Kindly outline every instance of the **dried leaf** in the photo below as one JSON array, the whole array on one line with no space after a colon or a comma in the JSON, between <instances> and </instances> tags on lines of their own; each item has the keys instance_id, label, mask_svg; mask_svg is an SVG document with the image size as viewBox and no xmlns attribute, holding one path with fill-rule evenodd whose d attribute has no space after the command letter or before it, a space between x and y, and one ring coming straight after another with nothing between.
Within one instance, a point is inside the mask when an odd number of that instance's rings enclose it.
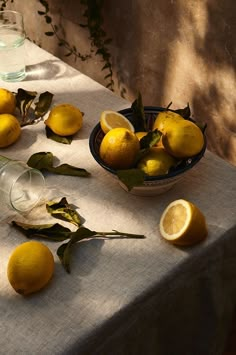
<instances>
[{"instance_id":1,"label":"dried leaf","mask_svg":"<svg viewBox=\"0 0 236 355\"><path fill-rule=\"evenodd\" d=\"M36 118L39 118L45 115L48 111L52 102L53 96L55 96L51 93L47 91L41 94L40 95L38 101L35 105L35 108L34 113Z\"/></svg>"},{"instance_id":2,"label":"dried leaf","mask_svg":"<svg viewBox=\"0 0 236 355\"><path fill-rule=\"evenodd\" d=\"M27 91L21 88L19 88L16 94L16 107L18 108L23 119L23 122L21 123L24 123L25 119L32 104L34 100L37 95L37 92L33 91Z\"/></svg>"},{"instance_id":3,"label":"dried leaf","mask_svg":"<svg viewBox=\"0 0 236 355\"><path fill-rule=\"evenodd\" d=\"M71 223L79 227L81 224L80 217L76 211L76 210L71 207L68 203L66 198L64 196L59 202L51 201L50 201L46 204L46 208L48 212L49 213L54 217Z\"/></svg>"}]
</instances>

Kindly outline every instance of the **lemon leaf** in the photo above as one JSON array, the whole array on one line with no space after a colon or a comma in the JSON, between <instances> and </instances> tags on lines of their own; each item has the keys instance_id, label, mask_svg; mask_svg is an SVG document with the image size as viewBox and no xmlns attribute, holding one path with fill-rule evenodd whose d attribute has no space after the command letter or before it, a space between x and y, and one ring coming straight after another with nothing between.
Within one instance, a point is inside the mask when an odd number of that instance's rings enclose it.
<instances>
[{"instance_id":1,"label":"lemon leaf","mask_svg":"<svg viewBox=\"0 0 236 355\"><path fill-rule=\"evenodd\" d=\"M37 95L37 92L33 91L27 91L21 88L19 88L15 96L16 98L16 107L18 108L23 119L22 124L26 123L24 122L30 108L34 100Z\"/></svg>"},{"instance_id":2,"label":"lemon leaf","mask_svg":"<svg viewBox=\"0 0 236 355\"><path fill-rule=\"evenodd\" d=\"M148 132L145 136L141 138L140 143L140 148L142 149L149 148L156 145L159 141L161 137L162 133L158 130L156 129L153 131Z\"/></svg>"},{"instance_id":3,"label":"lemon leaf","mask_svg":"<svg viewBox=\"0 0 236 355\"><path fill-rule=\"evenodd\" d=\"M133 119L132 123L135 128L135 130L136 132L147 131L147 127L144 110L141 93L138 93L138 96L136 100L132 103L131 107L133 114Z\"/></svg>"},{"instance_id":4,"label":"lemon leaf","mask_svg":"<svg viewBox=\"0 0 236 355\"><path fill-rule=\"evenodd\" d=\"M44 169L48 170L47 169L53 166L53 154L50 152L39 152L34 154L28 159L27 164L27 165L33 168L37 169L41 171Z\"/></svg>"},{"instance_id":5,"label":"lemon leaf","mask_svg":"<svg viewBox=\"0 0 236 355\"><path fill-rule=\"evenodd\" d=\"M62 265L68 274L69 273L71 272L70 261L70 245L69 243L65 243L61 245L60 246L57 250L57 254Z\"/></svg>"},{"instance_id":6,"label":"lemon leaf","mask_svg":"<svg viewBox=\"0 0 236 355\"><path fill-rule=\"evenodd\" d=\"M55 133L47 126L45 126L46 136L47 138L55 141L59 143L66 144L71 144L72 140L73 140L73 136L60 136Z\"/></svg>"},{"instance_id":7,"label":"lemon leaf","mask_svg":"<svg viewBox=\"0 0 236 355\"><path fill-rule=\"evenodd\" d=\"M37 119L45 115L49 109L54 95L51 93L47 91L41 94L40 95L38 101L35 105L34 114Z\"/></svg>"},{"instance_id":8,"label":"lemon leaf","mask_svg":"<svg viewBox=\"0 0 236 355\"><path fill-rule=\"evenodd\" d=\"M90 176L90 173L84 169L67 164L62 164L56 167L53 166L53 161L54 155L50 152L39 152L34 154L28 159L27 164L29 166L38 170L43 171L45 170L49 172L61 175L77 176L82 177L86 177Z\"/></svg>"},{"instance_id":9,"label":"lemon leaf","mask_svg":"<svg viewBox=\"0 0 236 355\"><path fill-rule=\"evenodd\" d=\"M52 217L67 221L80 227L81 223L80 217L76 210L71 207L68 203L66 198L64 196L59 202L51 201L49 201L46 205L47 212L51 214Z\"/></svg>"},{"instance_id":10,"label":"lemon leaf","mask_svg":"<svg viewBox=\"0 0 236 355\"><path fill-rule=\"evenodd\" d=\"M186 119L190 118L191 114L191 109L190 111L189 102L186 107L182 109L171 110L176 113L177 113L182 116L182 117Z\"/></svg>"},{"instance_id":11,"label":"lemon leaf","mask_svg":"<svg viewBox=\"0 0 236 355\"><path fill-rule=\"evenodd\" d=\"M61 175L65 175L83 177L89 177L90 175L90 173L85 169L77 167L67 164L63 164L56 167L51 167L47 169L50 172Z\"/></svg>"},{"instance_id":12,"label":"lemon leaf","mask_svg":"<svg viewBox=\"0 0 236 355\"><path fill-rule=\"evenodd\" d=\"M20 231L28 238L35 237L39 237L47 239L54 241L62 241L70 238L72 233L69 228L63 226L57 223L55 224L51 224L33 225L20 222L16 221L12 221L12 225Z\"/></svg>"},{"instance_id":13,"label":"lemon leaf","mask_svg":"<svg viewBox=\"0 0 236 355\"><path fill-rule=\"evenodd\" d=\"M142 239L146 237L143 235L129 233L121 232L114 230L110 232L100 232L94 231L82 226L82 227L78 228L77 231L71 233L71 238L68 243L61 244L57 250L57 254L63 266L67 273L71 273L71 268L70 264L71 260L71 253L73 244L85 239L101 238L110 239L116 239L114 238L123 239L125 238L130 239L128 238Z\"/></svg>"},{"instance_id":14,"label":"lemon leaf","mask_svg":"<svg viewBox=\"0 0 236 355\"><path fill-rule=\"evenodd\" d=\"M128 191L132 190L133 187L142 185L144 181L145 175L145 173L139 169L127 169L125 170L119 170L117 171L117 175L118 177L121 181L128 189Z\"/></svg>"}]
</instances>

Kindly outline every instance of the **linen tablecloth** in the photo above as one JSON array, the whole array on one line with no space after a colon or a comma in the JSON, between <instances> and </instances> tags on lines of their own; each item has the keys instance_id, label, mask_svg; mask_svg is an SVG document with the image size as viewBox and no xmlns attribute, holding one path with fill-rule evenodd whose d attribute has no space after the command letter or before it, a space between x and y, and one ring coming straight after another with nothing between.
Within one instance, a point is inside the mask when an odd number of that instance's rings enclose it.
<instances>
[{"instance_id":1,"label":"linen tablecloth","mask_svg":"<svg viewBox=\"0 0 236 355\"><path fill-rule=\"evenodd\" d=\"M54 94L53 105L67 102L75 105L84 112L84 126L70 145L63 145L46 138L44 123L23 127L20 141L6 149L0 149L0 154L12 158L26 161L34 153L41 151L51 151L57 158L55 164L66 163L87 169L92 175L88 178L63 176L46 174L47 193L44 198L59 198L65 196L69 203L76 205L86 227L98 231L118 230L132 233L145 234L146 239L91 240L82 242L74 248L71 265L71 275L65 272L55 254L59 244L44 241L54 253L56 265L54 277L48 287L26 299L15 292L8 283L6 272L9 256L15 247L27 239L10 225L10 220L23 218L12 212L1 215L0 274L0 354L24 354L135 355L139 354L152 355L211 355L222 354L236 301L236 168L207 151L202 161L166 194L150 197L136 196L126 192L95 162L89 150L88 140L91 130L98 121L101 111L106 109L119 110L130 106L129 102L117 96L91 79L70 67L57 58L27 41L27 77L22 83L8 83L0 82L0 86L13 91L22 88L40 93L47 90ZM158 227L160 216L167 204L178 198L184 198L193 202L201 209L207 220L209 235L205 241L193 247L181 248L169 244L160 237ZM47 214L31 212L28 217L32 222L44 223Z\"/></svg>"}]
</instances>

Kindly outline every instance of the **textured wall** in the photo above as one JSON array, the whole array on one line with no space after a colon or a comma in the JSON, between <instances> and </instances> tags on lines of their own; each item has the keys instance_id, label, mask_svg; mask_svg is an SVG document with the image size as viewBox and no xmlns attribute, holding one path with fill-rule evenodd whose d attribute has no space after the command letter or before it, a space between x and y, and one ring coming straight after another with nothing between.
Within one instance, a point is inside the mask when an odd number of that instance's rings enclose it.
<instances>
[{"instance_id":1,"label":"textured wall","mask_svg":"<svg viewBox=\"0 0 236 355\"><path fill-rule=\"evenodd\" d=\"M235 91L236 87L236 48L235 44L236 26L236 1L230 0L122 0L118 2L113 0L105 0L104 16L105 22L104 26L108 34L113 40L110 46L115 80L115 90L118 95L125 89L125 97L133 102L138 90L142 93L144 105L166 106L171 100L174 108L184 107L189 101L193 117L208 124L207 132L208 138L208 148L232 163L236 165L236 119L235 115L236 103ZM15 0L11 6L25 13L26 27L28 35L45 49L53 53L104 85L108 82L103 79L106 73L101 71L103 64L100 57L94 55L89 61L83 62L79 60L75 62L73 57L66 57L64 49L58 46L56 38L44 36L43 32L51 29L36 12L42 8L38 0ZM53 22L62 25L65 37L70 43L75 45L80 52L85 53L90 49L87 31L78 25L84 21L82 14L84 10L78 3L71 0L49 0Z\"/></svg>"}]
</instances>

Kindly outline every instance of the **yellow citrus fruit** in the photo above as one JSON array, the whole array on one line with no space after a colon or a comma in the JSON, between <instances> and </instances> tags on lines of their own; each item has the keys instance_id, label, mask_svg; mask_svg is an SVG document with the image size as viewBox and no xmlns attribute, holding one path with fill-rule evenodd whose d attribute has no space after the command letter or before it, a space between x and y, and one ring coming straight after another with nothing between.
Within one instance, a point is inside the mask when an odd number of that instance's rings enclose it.
<instances>
[{"instance_id":1,"label":"yellow citrus fruit","mask_svg":"<svg viewBox=\"0 0 236 355\"><path fill-rule=\"evenodd\" d=\"M176 123L169 127L162 137L162 142L167 152L177 158L186 158L191 157L199 153L202 149L204 145L204 138L203 134L201 130L197 125L192 122L188 120L183 120Z\"/></svg>"},{"instance_id":2,"label":"yellow citrus fruit","mask_svg":"<svg viewBox=\"0 0 236 355\"><path fill-rule=\"evenodd\" d=\"M23 243L16 247L11 255L8 263L7 272L8 279L11 285L18 294L27 295L38 291L45 287L48 283L52 277L54 270L54 259L52 253L48 247L44 244L40 242L36 241L30 241Z\"/></svg>"},{"instance_id":3,"label":"yellow citrus fruit","mask_svg":"<svg viewBox=\"0 0 236 355\"><path fill-rule=\"evenodd\" d=\"M139 141L145 136L149 133L144 131L138 131L140 132L135 132L135 134L139 140Z\"/></svg>"},{"instance_id":4,"label":"yellow citrus fruit","mask_svg":"<svg viewBox=\"0 0 236 355\"><path fill-rule=\"evenodd\" d=\"M153 130L157 129L163 133L165 133L168 126L170 126L174 123L181 121L179 120L184 120L184 118L180 115L174 112L167 110L165 111L159 112L155 120L152 128Z\"/></svg>"},{"instance_id":5,"label":"yellow citrus fruit","mask_svg":"<svg viewBox=\"0 0 236 355\"><path fill-rule=\"evenodd\" d=\"M176 160L171 156L161 147L152 147L148 153L138 162L137 167L138 168L142 170L146 174L150 176L155 176L167 174L170 168L176 164Z\"/></svg>"},{"instance_id":6,"label":"yellow citrus fruit","mask_svg":"<svg viewBox=\"0 0 236 355\"><path fill-rule=\"evenodd\" d=\"M21 127L19 122L16 117L10 114L0 114L0 148L4 148L16 142L19 137L20 137L21 133Z\"/></svg>"},{"instance_id":7,"label":"yellow citrus fruit","mask_svg":"<svg viewBox=\"0 0 236 355\"><path fill-rule=\"evenodd\" d=\"M140 146L139 140L133 132L126 128L114 128L107 133L104 137L101 143L99 152L101 158L110 168L117 169L127 169L131 167L134 163L138 152L139 152Z\"/></svg>"},{"instance_id":8,"label":"yellow citrus fruit","mask_svg":"<svg viewBox=\"0 0 236 355\"><path fill-rule=\"evenodd\" d=\"M52 108L48 117L45 121L44 123L56 134L62 136L68 136L73 135L78 132L81 128L83 124L83 115L81 111L76 107L72 105L68 104L61 104Z\"/></svg>"},{"instance_id":9,"label":"yellow citrus fruit","mask_svg":"<svg viewBox=\"0 0 236 355\"><path fill-rule=\"evenodd\" d=\"M201 241L206 237L208 233L207 228L206 221L204 216L200 209L194 204L190 202L183 199L179 199L172 202L167 206L161 216L160 221L160 232L163 237L164 238L173 244L185 246L194 244Z\"/></svg>"},{"instance_id":10,"label":"yellow citrus fruit","mask_svg":"<svg viewBox=\"0 0 236 355\"><path fill-rule=\"evenodd\" d=\"M115 111L110 110L106 110L102 112L100 118L100 123L102 131L106 134L107 133L112 129L115 128L126 128L134 132L134 128L130 121L123 115Z\"/></svg>"},{"instance_id":11,"label":"yellow citrus fruit","mask_svg":"<svg viewBox=\"0 0 236 355\"><path fill-rule=\"evenodd\" d=\"M15 110L16 106L16 102L15 95L10 91L6 89L2 88L0 88L0 114L5 113L13 114Z\"/></svg>"}]
</instances>

